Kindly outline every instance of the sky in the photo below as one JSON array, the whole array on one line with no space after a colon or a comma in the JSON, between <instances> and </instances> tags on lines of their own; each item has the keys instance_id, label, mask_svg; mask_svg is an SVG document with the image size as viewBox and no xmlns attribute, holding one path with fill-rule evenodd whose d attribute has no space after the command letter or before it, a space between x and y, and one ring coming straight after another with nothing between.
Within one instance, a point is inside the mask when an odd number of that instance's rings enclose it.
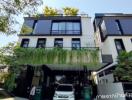
<instances>
[{"instance_id":1,"label":"sky","mask_svg":"<svg viewBox=\"0 0 132 100\"><path fill-rule=\"evenodd\" d=\"M39 8L39 12L42 13L42 11L43 7L48 6L53 7L59 9L60 9L67 6L69 7L73 7L78 8L80 13L83 12L84 12L90 16L91 16L93 20L94 16L94 14L97 13L129 13L127 14L131 13L132 15L132 0L42 0L44 1L44 5L40 7ZM9 36L1 34L0 37L0 47L2 47L6 45L10 42L16 41L18 40L18 36L17 35L13 35Z\"/></svg>"}]
</instances>

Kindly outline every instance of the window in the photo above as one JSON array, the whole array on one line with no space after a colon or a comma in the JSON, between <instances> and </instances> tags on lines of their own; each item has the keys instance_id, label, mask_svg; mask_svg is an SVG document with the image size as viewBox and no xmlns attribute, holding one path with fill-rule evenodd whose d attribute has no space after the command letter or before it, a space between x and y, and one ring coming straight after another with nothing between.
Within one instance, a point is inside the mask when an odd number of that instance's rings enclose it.
<instances>
[{"instance_id":1,"label":"window","mask_svg":"<svg viewBox=\"0 0 132 100\"><path fill-rule=\"evenodd\" d=\"M59 25L59 34L65 34L65 26L66 28L65 22L60 22Z\"/></svg>"},{"instance_id":2,"label":"window","mask_svg":"<svg viewBox=\"0 0 132 100\"><path fill-rule=\"evenodd\" d=\"M29 43L29 39L22 39L21 46L22 47L27 48Z\"/></svg>"},{"instance_id":3,"label":"window","mask_svg":"<svg viewBox=\"0 0 132 100\"><path fill-rule=\"evenodd\" d=\"M46 40L45 38L39 38L37 44L37 48L45 48Z\"/></svg>"},{"instance_id":4,"label":"window","mask_svg":"<svg viewBox=\"0 0 132 100\"><path fill-rule=\"evenodd\" d=\"M73 23L71 22L67 22L66 25L66 33L69 34L74 34L72 33L73 27Z\"/></svg>"},{"instance_id":5,"label":"window","mask_svg":"<svg viewBox=\"0 0 132 100\"><path fill-rule=\"evenodd\" d=\"M118 54L122 51L125 50L125 49L122 39L115 39L115 43Z\"/></svg>"},{"instance_id":6,"label":"window","mask_svg":"<svg viewBox=\"0 0 132 100\"><path fill-rule=\"evenodd\" d=\"M24 25L26 25L31 28L33 28L34 24L34 20L25 20Z\"/></svg>"},{"instance_id":7,"label":"window","mask_svg":"<svg viewBox=\"0 0 132 100\"><path fill-rule=\"evenodd\" d=\"M119 20L114 21L116 22L116 27L119 33L120 34L124 33L122 31L121 25Z\"/></svg>"},{"instance_id":8,"label":"window","mask_svg":"<svg viewBox=\"0 0 132 100\"><path fill-rule=\"evenodd\" d=\"M72 47L73 51L75 49L80 49L81 47L80 38L73 38L72 41Z\"/></svg>"},{"instance_id":9,"label":"window","mask_svg":"<svg viewBox=\"0 0 132 100\"><path fill-rule=\"evenodd\" d=\"M63 39L61 38L56 38L54 43L54 47L64 48L63 47Z\"/></svg>"},{"instance_id":10,"label":"window","mask_svg":"<svg viewBox=\"0 0 132 100\"><path fill-rule=\"evenodd\" d=\"M80 32L80 23L76 22L72 24L74 25L73 26L74 34L79 34Z\"/></svg>"},{"instance_id":11,"label":"window","mask_svg":"<svg viewBox=\"0 0 132 100\"><path fill-rule=\"evenodd\" d=\"M80 34L80 22L53 22L52 25L52 29L51 33L54 34L64 34L62 35L67 34Z\"/></svg>"}]
</instances>

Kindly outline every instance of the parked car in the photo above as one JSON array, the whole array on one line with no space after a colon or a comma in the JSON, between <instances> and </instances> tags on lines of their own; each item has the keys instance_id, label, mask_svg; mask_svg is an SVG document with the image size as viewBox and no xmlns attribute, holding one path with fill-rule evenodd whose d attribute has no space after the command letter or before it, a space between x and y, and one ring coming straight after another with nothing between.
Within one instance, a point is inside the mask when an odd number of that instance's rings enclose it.
<instances>
[{"instance_id":1,"label":"parked car","mask_svg":"<svg viewBox=\"0 0 132 100\"><path fill-rule=\"evenodd\" d=\"M75 94L74 96L75 92L74 94L74 89L72 84L62 84L58 85L58 86L55 91L54 98L53 96L53 100L75 100Z\"/></svg>"},{"instance_id":2,"label":"parked car","mask_svg":"<svg viewBox=\"0 0 132 100\"><path fill-rule=\"evenodd\" d=\"M13 95L5 90L1 88L0 89L0 100L28 100L28 99L17 97Z\"/></svg>"}]
</instances>

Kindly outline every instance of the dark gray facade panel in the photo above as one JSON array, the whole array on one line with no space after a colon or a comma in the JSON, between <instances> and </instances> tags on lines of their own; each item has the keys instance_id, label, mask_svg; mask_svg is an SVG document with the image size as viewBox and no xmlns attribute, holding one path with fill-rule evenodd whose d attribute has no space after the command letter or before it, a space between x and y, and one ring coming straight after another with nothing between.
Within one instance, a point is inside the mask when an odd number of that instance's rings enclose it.
<instances>
[{"instance_id":1,"label":"dark gray facade panel","mask_svg":"<svg viewBox=\"0 0 132 100\"><path fill-rule=\"evenodd\" d=\"M116 35L120 35L120 33L117 28L116 23L114 19L105 19L105 21L107 32L108 35L114 35L112 34Z\"/></svg>"},{"instance_id":2,"label":"dark gray facade panel","mask_svg":"<svg viewBox=\"0 0 132 100\"><path fill-rule=\"evenodd\" d=\"M107 55L103 54L102 57L102 62L105 63L112 63L113 61L112 55Z\"/></svg>"},{"instance_id":3,"label":"dark gray facade panel","mask_svg":"<svg viewBox=\"0 0 132 100\"><path fill-rule=\"evenodd\" d=\"M123 34L128 35L132 35L132 19L121 19L118 21L120 21L123 32Z\"/></svg>"},{"instance_id":4,"label":"dark gray facade panel","mask_svg":"<svg viewBox=\"0 0 132 100\"><path fill-rule=\"evenodd\" d=\"M37 22L35 27L34 30L33 34L50 34L52 22L51 20L38 20L38 22Z\"/></svg>"}]
</instances>

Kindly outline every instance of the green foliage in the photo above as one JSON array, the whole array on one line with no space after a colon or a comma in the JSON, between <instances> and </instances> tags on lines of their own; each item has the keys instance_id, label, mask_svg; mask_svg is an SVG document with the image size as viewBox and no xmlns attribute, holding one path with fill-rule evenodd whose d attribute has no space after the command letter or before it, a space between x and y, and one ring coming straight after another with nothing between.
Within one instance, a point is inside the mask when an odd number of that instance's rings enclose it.
<instances>
[{"instance_id":1,"label":"green foliage","mask_svg":"<svg viewBox=\"0 0 132 100\"><path fill-rule=\"evenodd\" d=\"M130 52L126 52L124 51L120 53L118 57L118 64L114 72L114 75L120 77L118 78L122 81L132 81L132 51Z\"/></svg>"},{"instance_id":2,"label":"green foliage","mask_svg":"<svg viewBox=\"0 0 132 100\"><path fill-rule=\"evenodd\" d=\"M0 31L5 32L7 31L8 19L9 18L4 17L0 17Z\"/></svg>"},{"instance_id":3,"label":"green foliage","mask_svg":"<svg viewBox=\"0 0 132 100\"><path fill-rule=\"evenodd\" d=\"M16 74L14 73L9 73L5 80L4 85L5 89L9 91L12 91L16 86L15 80L16 78Z\"/></svg>"},{"instance_id":4,"label":"green foliage","mask_svg":"<svg viewBox=\"0 0 132 100\"><path fill-rule=\"evenodd\" d=\"M3 81L4 79L4 86L8 91L12 91L16 85L15 82L16 75L20 70L18 69L20 69L17 65L16 61L17 59L14 55L14 50L17 46L13 43L9 43L8 46L4 47L0 49L0 64L3 64L9 66L9 72L7 73L0 73L0 78L1 80L0 81Z\"/></svg>"},{"instance_id":5,"label":"green foliage","mask_svg":"<svg viewBox=\"0 0 132 100\"><path fill-rule=\"evenodd\" d=\"M0 32L5 34L8 35L17 34L18 32L18 30L12 26L19 25L21 25L21 21L17 20L19 19L22 20L23 18L22 14L23 15L27 15L31 16L37 13L38 9L39 6L43 4L43 0L0 0L0 14L1 12L0 19Z\"/></svg>"},{"instance_id":6,"label":"green foliage","mask_svg":"<svg viewBox=\"0 0 132 100\"><path fill-rule=\"evenodd\" d=\"M41 64L95 64L99 63L98 57L96 57L98 54L98 53L95 49L95 53L94 50L75 50L69 51L71 50L65 50L57 48L52 49L34 48L16 48L14 52L14 54L17 60L16 59L16 63L18 63L18 65L25 64L38 64L36 65ZM89 58L85 59L87 58L84 56L89 56ZM92 57L93 55L94 57Z\"/></svg>"},{"instance_id":7,"label":"green foliage","mask_svg":"<svg viewBox=\"0 0 132 100\"><path fill-rule=\"evenodd\" d=\"M54 16L58 15L58 10L51 7L46 6L43 10L44 15L47 16Z\"/></svg>"},{"instance_id":8,"label":"green foliage","mask_svg":"<svg viewBox=\"0 0 132 100\"><path fill-rule=\"evenodd\" d=\"M17 6L20 6L20 2L21 4L20 0L14 0Z\"/></svg>"},{"instance_id":9,"label":"green foliage","mask_svg":"<svg viewBox=\"0 0 132 100\"><path fill-rule=\"evenodd\" d=\"M21 30L20 34L30 34L33 30L33 29L26 25L23 25L22 29Z\"/></svg>"},{"instance_id":10,"label":"green foliage","mask_svg":"<svg viewBox=\"0 0 132 100\"><path fill-rule=\"evenodd\" d=\"M65 7L64 9L63 7L64 14L67 16L76 16L77 15L79 10L76 8L69 7Z\"/></svg>"},{"instance_id":11,"label":"green foliage","mask_svg":"<svg viewBox=\"0 0 132 100\"><path fill-rule=\"evenodd\" d=\"M3 83L6 78L7 78L8 74L9 73L1 72L0 75L0 82Z\"/></svg>"},{"instance_id":12,"label":"green foliage","mask_svg":"<svg viewBox=\"0 0 132 100\"><path fill-rule=\"evenodd\" d=\"M36 14L32 16L35 17L37 19L41 18L40 17L40 15L39 14Z\"/></svg>"},{"instance_id":13,"label":"green foliage","mask_svg":"<svg viewBox=\"0 0 132 100\"><path fill-rule=\"evenodd\" d=\"M99 65L98 52L98 50L84 50L86 49L78 50L66 50L59 48L50 49L38 48L22 48L17 45L11 43L6 47L2 47L4 48L0 49L0 57L2 64L6 64L6 65L10 66L9 75L6 75L5 78L5 87L8 91L12 91L16 85L15 82L16 75L19 73L21 68L20 65L28 65L26 64L35 65L54 64L75 65L80 65L84 66L85 65L89 67L94 67Z\"/></svg>"},{"instance_id":14,"label":"green foliage","mask_svg":"<svg viewBox=\"0 0 132 100\"><path fill-rule=\"evenodd\" d=\"M62 11L51 7L46 6L43 11L45 16L55 16L59 14L59 11ZM78 13L79 9L71 7L64 7L63 10L64 15L69 16L76 16Z\"/></svg>"}]
</instances>

